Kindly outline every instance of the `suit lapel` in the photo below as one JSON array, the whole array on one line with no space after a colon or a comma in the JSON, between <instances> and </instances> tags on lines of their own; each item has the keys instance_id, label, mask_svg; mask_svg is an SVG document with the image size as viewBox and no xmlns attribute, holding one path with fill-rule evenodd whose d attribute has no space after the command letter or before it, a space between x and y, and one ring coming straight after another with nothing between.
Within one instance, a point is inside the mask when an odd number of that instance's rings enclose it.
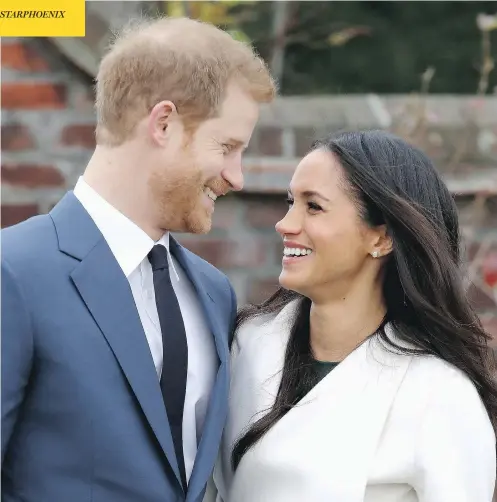
<instances>
[{"instance_id":1,"label":"suit lapel","mask_svg":"<svg viewBox=\"0 0 497 502\"><path fill-rule=\"evenodd\" d=\"M151 354L133 298L129 284L102 235L82 206L73 194L69 193L51 212L58 236L60 250L80 261L71 274L71 279L114 354L154 433L180 485L181 481L170 430L160 389L159 380L156 373Z\"/></svg>"},{"instance_id":2,"label":"suit lapel","mask_svg":"<svg viewBox=\"0 0 497 502\"><path fill-rule=\"evenodd\" d=\"M204 275L192 261L183 247L171 236L170 239L170 251L179 263L194 287L199 299L204 314L209 328L214 337L217 354L221 363L227 362L228 357L227 335L220 327L218 321L219 314L218 314L220 306L216 304L213 297L209 291L209 286Z\"/></svg>"},{"instance_id":3,"label":"suit lapel","mask_svg":"<svg viewBox=\"0 0 497 502\"><path fill-rule=\"evenodd\" d=\"M229 387L228 334L219 324L219 310L221 306L217 305L209 291L209 284L206 277L191 260L185 250L171 237L170 248L172 253L181 266L192 283L198 295L207 323L215 341L216 348L220 363L212 392L194 465L188 488L187 501L195 501L203 489L211 473L216 458L227 413L227 404Z\"/></svg>"}]
</instances>

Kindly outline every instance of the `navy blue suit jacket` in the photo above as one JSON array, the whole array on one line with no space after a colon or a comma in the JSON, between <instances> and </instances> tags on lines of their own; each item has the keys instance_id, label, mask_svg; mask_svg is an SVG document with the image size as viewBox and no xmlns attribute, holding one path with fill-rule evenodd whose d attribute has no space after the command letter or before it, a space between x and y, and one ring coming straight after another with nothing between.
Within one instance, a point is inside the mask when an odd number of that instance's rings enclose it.
<instances>
[{"instance_id":1,"label":"navy blue suit jacket","mask_svg":"<svg viewBox=\"0 0 497 502\"><path fill-rule=\"evenodd\" d=\"M49 214L35 217L1 232L2 258L2 339L1 368L2 434L1 441L3 502L200 502L216 459L227 412L229 381L228 343L236 313L235 294L225 275L171 239L171 251L194 285L216 346L219 366L187 494L182 488L170 430L157 376L148 344L138 315L129 284L102 235L73 193L69 192Z\"/></svg>"}]
</instances>

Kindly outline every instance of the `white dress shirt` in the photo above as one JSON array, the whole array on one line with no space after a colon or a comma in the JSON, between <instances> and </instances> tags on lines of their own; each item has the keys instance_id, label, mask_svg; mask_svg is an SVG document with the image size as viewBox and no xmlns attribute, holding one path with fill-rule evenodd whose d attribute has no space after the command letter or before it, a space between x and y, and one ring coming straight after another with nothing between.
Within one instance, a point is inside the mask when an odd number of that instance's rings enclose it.
<instances>
[{"instance_id":1,"label":"white dress shirt","mask_svg":"<svg viewBox=\"0 0 497 502\"><path fill-rule=\"evenodd\" d=\"M103 235L122 270L129 282L137 309L150 349L157 373L160 379L163 359L162 336L155 300L152 269L147 257L154 244L161 244L167 247L173 288L177 296L185 326L188 348L188 368L183 421L183 445L186 476L190 478L217 369L217 362L215 345L193 286L181 267L169 252L169 233L165 234L157 243L135 224L105 200L80 177L75 188L74 193Z\"/></svg>"}]
</instances>

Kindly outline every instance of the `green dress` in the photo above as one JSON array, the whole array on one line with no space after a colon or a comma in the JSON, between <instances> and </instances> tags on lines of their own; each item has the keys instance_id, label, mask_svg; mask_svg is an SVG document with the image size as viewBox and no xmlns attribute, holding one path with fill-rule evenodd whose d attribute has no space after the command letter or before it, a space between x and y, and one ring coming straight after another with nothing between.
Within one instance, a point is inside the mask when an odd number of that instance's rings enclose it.
<instances>
[{"instance_id":1,"label":"green dress","mask_svg":"<svg viewBox=\"0 0 497 502\"><path fill-rule=\"evenodd\" d=\"M333 362L314 360L313 363L313 367L315 371L317 378L316 384L329 374L329 372L335 368L340 362Z\"/></svg>"}]
</instances>

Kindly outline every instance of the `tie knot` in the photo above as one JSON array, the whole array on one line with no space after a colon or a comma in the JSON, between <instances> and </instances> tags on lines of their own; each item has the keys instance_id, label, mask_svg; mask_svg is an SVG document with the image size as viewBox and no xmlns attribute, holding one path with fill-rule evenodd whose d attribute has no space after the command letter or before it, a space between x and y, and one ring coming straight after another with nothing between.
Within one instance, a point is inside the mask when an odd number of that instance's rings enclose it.
<instances>
[{"instance_id":1,"label":"tie knot","mask_svg":"<svg viewBox=\"0 0 497 502\"><path fill-rule=\"evenodd\" d=\"M155 245L149 253L148 256L153 271L163 269L168 269L168 252L165 246L158 244L160 245Z\"/></svg>"}]
</instances>

